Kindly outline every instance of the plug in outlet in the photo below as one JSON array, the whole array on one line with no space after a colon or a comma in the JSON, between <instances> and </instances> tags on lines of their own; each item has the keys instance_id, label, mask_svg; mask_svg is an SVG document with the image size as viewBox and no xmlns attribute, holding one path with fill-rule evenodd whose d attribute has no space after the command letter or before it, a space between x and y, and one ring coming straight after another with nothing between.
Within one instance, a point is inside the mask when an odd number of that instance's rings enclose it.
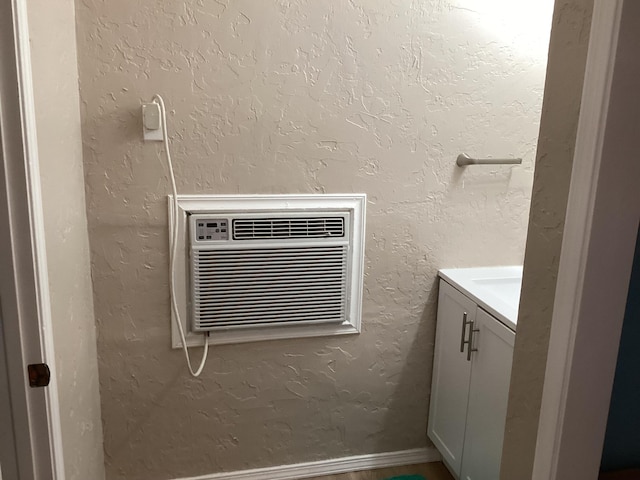
<instances>
[{"instance_id":1,"label":"plug in outlet","mask_svg":"<svg viewBox=\"0 0 640 480\"><path fill-rule=\"evenodd\" d=\"M156 103L148 103L142 105L143 137L145 141L164 141L162 126L162 122L160 112L160 106Z\"/></svg>"}]
</instances>

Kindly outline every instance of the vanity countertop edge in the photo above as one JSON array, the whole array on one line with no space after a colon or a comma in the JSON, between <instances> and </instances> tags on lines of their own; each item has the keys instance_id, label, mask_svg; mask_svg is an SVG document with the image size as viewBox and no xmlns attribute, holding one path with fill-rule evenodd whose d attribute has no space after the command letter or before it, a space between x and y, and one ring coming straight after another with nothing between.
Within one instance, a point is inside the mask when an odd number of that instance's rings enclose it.
<instances>
[{"instance_id":1,"label":"vanity countertop edge","mask_svg":"<svg viewBox=\"0 0 640 480\"><path fill-rule=\"evenodd\" d=\"M522 265L517 265L506 266L463 268L447 268L438 270L438 276L473 300L483 309L495 317L513 331L516 331L522 274Z\"/></svg>"}]
</instances>

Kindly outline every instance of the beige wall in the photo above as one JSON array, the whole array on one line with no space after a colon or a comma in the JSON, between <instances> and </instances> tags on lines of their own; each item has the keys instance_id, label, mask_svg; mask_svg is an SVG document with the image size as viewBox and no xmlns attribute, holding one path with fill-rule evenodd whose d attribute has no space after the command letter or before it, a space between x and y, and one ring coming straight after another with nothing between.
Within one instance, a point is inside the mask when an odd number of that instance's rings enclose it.
<instances>
[{"instance_id":1,"label":"beige wall","mask_svg":"<svg viewBox=\"0 0 640 480\"><path fill-rule=\"evenodd\" d=\"M523 286L515 348L501 474L502 480L525 479L531 478L547 354L557 275L576 135L593 4L593 0L557 0L553 17L545 92L541 120L523 277Z\"/></svg>"},{"instance_id":2,"label":"beige wall","mask_svg":"<svg viewBox=\"0 0 640 480\"><path fill-rule=\"evenodd\" d=\"M436 270L443 267L522 263L547 49L544 36L550 22L538 3L525 10L494 10L470 0L256 1L167 2L114 0L77 2L85 173L94 284L107 475L111 479L161 479L427 446L426 423L435 324ZM367 192L368 208L363 333L358 336L267 342L214 348L201 379L189 378L181 352L170 349L166 200L169 186L157 144L141 143L140 104L160 92L168 103L169 125L179 190L183 193ZM454 167L455 158L462 150L477 156L524 156L523 167ZM540 49L531 46L541 31Z\"/></svg>"},{"instance_id":3,"label":"beige wall","mask_svg":"<svg viewBox=\"0 0 640 480\"><path fill-rule=\"evenodd\" d=\"M67 480L99 480L104 477L104 464L94 315L91 284L89 248L85 204L79 103L74 4L72 0L54 2L32 0L28 4L39 154L44 212L47 255L57 373L65 467Z\"/></svg>"}]
</instances>

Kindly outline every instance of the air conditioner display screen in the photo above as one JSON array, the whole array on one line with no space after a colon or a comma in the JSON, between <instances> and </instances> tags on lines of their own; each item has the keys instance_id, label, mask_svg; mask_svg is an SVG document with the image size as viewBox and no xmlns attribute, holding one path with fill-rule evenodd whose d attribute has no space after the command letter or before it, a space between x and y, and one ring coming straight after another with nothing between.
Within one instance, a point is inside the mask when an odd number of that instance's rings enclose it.
<instances>
[{"instance_id":1,"label":"air conditioner display screen","mask_svg":"<svg viewBox=\"0 0 640 480\"><path fill-rule=\"evenodd\" d=\"M227 219L213 218L212 219L206 218L204 219L198 219L196 223L195 233L196 241L227 240L229 239L229 231L228 227L229 223Z\"/></svg>"}]
</instances>

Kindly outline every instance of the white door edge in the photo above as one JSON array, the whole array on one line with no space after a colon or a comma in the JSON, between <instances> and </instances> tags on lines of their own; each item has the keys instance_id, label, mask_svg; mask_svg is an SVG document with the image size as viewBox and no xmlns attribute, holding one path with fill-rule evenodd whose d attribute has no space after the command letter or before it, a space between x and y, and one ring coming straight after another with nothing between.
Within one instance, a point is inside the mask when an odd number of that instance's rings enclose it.
<instances>
[{"instance_id":1,"label":"white door edge","mask_svg":"<svg viewBox=\"0 0 640 480\"><path fill-rule=\"evenodd\" d=\"M552 480L595 479L598 474L610 398L638 225L640 198L633 155L612 156L613 143L617 142L615 152L631 151L636 138L619 134L619 121L633 106L614 105L610 103L615 86L616 54L618 50L624 0L596 0L594 9L580 116L557 284L533 473L533 480ZM621 195L628 200L629 208L620 208ZM616 126L607 130L607 124Z\"/></svg>"},{"instance_id":2,"label":"white door edge","mask_svg":"<svg viewBox=\"0 0 640 480\"><path fill-rule=\"evenodd\" d=\"M0 19L2 50L9 54L3 56L3 67L0 71L0 93L4 93L1 110L3 131L1 160L0 211L5 226L1 241L5 247L0 252L0 260L3 265L9 266L0 280L0 288L3 295L3 307L7 312L3 319L11 334L12 345L9 359L11 394L15 395L14 410L24 409L25 414L17 417L17 428L21 428L29 443L18 445L22 478L64 480L64 474L60 420L53 342L39 169L26 1L14 0L3 4ZM45 388L29 388L26 376L26 364L46 362L51 370L51 384Z\"/></svg>"}]
</instances>

